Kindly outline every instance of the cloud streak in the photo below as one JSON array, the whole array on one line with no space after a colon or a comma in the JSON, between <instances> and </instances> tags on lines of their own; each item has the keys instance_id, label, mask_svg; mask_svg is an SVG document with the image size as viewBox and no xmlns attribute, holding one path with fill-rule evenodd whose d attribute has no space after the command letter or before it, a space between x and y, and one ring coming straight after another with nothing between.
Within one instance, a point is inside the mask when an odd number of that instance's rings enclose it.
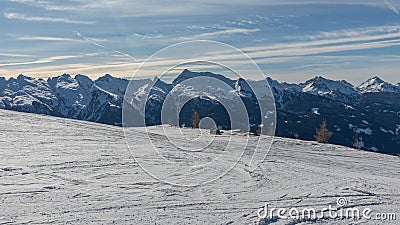
<instances>
[{"instance_id":1,"label":"cloud streak","mask_svg":"<svg viewBox=\"0 0 400 225\"><path fill-rule=\"evenodd\" d=\"M69 38L56 37L38 36L21 36L23 37L19 37L15 38L18 40L35 41L52 41L69 42L83 42L80 40Z\"/></svg>"},{"instance_id":2,"label":"cloud streak","mask_svg":"<svg viewBox=\"0 0 400 225\"><path fill-rule=\"evenodd\" d=\"M86 25L96 23L93 21L86 21L76 20L72 20L65 18L45 17L28 16L24 14L11 12L12 13L4 13L4 17L7 19L12 19L28 21L37 22L56 22L61 23L80 24L86 24Z\"/></svg>"},{"instance_id":3,"label":"cloud streak","mask_svg":"<svg viewBox=\"0 0 400 225\"><path fill-rule=\"evenodd\" d=\"M7 53L0 53L0 57L29 57L32 55L22 54Z\"/></svg>"},{"instance_id":4,"label":"cloud streak","mask_svg":"<svg viewBox=\"0 0 400 225\"><path fill-rule=\"evenodd\" d=\"M259 29L254 29L236 28L225 28L227 29L211 32L207 32L195 35L190 38L196 39L207 38L224 35L244 34L248 34L258 32L261 30Z\"/></svg>"},{"instance_id":5,"label":"cloud streak","mask_svg":"<svg viewBox=\"0 0 400 225\"><path fill-rule=\"evenodd\" d=\"M8 0L8 1L17 3L24 4L31 6L42 8L51 11L72 11L80 10L80 7L75 7L60 5L55 5L55 4L48 1L42 0Z\"/></svg>"},{"instance_id":6,"label":"cloud streak","mask_svg":"<svg viewBox=\"0 0 400 225\"><path fill-rule=\"evenodd\" d=\"M37 59L35 60L20 62L6 63L0 64L0 69L1 67L20 66L28 65L41 64L50 63L61 60L75 59L77 58L90 57L97 56L105 53L103 52L99 52L101 53L93 53L77 55L69 55L55 56Z\"/></svg>"}]
</instances>

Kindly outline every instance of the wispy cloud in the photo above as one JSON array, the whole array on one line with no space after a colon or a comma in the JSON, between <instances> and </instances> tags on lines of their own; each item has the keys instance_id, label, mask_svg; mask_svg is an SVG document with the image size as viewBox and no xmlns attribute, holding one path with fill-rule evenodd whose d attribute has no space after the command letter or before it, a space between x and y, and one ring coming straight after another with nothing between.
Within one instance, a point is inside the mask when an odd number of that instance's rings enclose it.
<instances>
[{"instance_id":1,"label":"wispy cloud","mask_svg":"<svg viewBox=\"0 0 400 225\"><path fill-rule=\"evenodd\" d=\"M32 55L22 54L7 53L0 53L0 56L7 57L29 57Z\"/></svg>"},{"instance_id":2,"label":"wispy cloud","mask_svg":"<svg viewBox=\"0 0 400 225\"><path fill-rule=\"evenodd\" d=\"M45 9L51 11L74 11L81 10L81 7L74 6L60 5L54 3L54 2L55 1L51 2L44 0L9 0L7 1L12 2L24 4L28 5Z\"/></svg>"},{"instance_id":3,"label":"wispy cloud","mask_svg":"<svg viewBox=\"0 0 400 225\"><path fill-rule=\"evenodd\" d=\"M359 28L347 29L339 30L328 32L322 32L312 35L308 35L304 37L300 37L300 39L309 39L313 40L322 39L334 39L341 38L370 36L390 33L395 34L400 33L400 25L394 25L392 26L383 26L369 27Z\"/></svg>"},{"instance_id":4,"label":"wispy cloud","mask_svg":"<svg viewBox=\"0 0 400 225\"><path fill-rule=\"evenodd\" d=\"M135 37L147 39L155 39L164 38L165 36L166 35L158 34L146 34L134 33L130 36Z\"/></svg>"},{"instance_id":5,"label":"wispy cloud","mask_svg":"<svg viewBox=\"0 0 400 225\"><path fill-rule=\"evenodd\" d=\"M61 60L65 60L79 58L87 57L96 56L104 54L104 52L100 52L98 53L94 53L75 55L68 55L56 56L41 58L33 60L20 62L6 63L0 64L0 67L19 66L29 65L38 64L50 63Z\"/></svg>"},{"instance_id":6,"label":"wispy cloud","mask_svg":"<svg viewBox=\"0 0 400 225\"><path fill-rule=\"evenodd\" d=\"M248 34L258 32L261 30L259 29L254 29L236 28L224 28L226 29L210 32L201 33L190 37L194 39L207 38L224 35L244 34Z\"/></svg>"},{"instance_id":7,"label":"wispy cloud","mask_svg":"<svg viewBox=\"0 0 400 225\"><path fill-rule=\"evenodd\" d=\"M96 22L92 21L86 21L76 20L72 20L65 18L45 17L28 16L24 14L11 12L12 13L4 13L4 17L8 19L13 19L29 21L42 22L59 22L63 23L80 24L92 24Z\"/></svg>"},{"instance_id":8,"label":"wispy cloud","mask_svg":"<svg viewBox=\"0 0 400 225\"><path fill-rule=\"evenodd\" d=\"M82 42L82 40L75 39L71 38L53 37L41 36L21 36L23 37L18 37L15 39L19 40L36 41L53 41L70 42Z\"/></svg>"}]
</instances>

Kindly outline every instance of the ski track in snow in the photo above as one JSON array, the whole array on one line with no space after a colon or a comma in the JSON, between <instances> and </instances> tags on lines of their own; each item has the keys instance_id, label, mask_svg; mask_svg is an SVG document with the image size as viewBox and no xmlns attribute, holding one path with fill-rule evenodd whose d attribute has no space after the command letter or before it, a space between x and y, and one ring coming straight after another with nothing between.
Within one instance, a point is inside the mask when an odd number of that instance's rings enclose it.
<instances>
[{"instance_id":1,"label":"ski track in snow","mask_svg":"<svg viewBox=\"0 0 400 225\"><path fill-rule=\"evenodd\" d=\"M369 207L375 212L400 212L400 169L398 157L356 150L338 146L317 144L313 142L276 138L266 159L259 168L252 172L248 171L242 161L225 176L209 184L197 187L179 187L166 184L147 175L137 164L130 153L126 144L122 128L54 117L0 110L0 224L94 224L258 224L257 210L266 202L274 208L309 207L322 208L335 204L338 197L346 197L350 206ZM376 224L380 221L358 220L360 221L334 220L326 218L320 220L306 221L285 220L279 219L268 221L272 224L347 224L351 222L358 224ZM162 127L152 127L150 137L161 145L166 145L167 140L162 136ZM137 149L143 148L147 135L137 128ZM250 138L250 145L255 145L256 138ZM385 221L381 224L396 224L395 221ZM186 129L189 135L194 130ZM215 150L206 154L217 154ZM164 129L177 129L170 126Z\"/></svg>"}]
</instances>

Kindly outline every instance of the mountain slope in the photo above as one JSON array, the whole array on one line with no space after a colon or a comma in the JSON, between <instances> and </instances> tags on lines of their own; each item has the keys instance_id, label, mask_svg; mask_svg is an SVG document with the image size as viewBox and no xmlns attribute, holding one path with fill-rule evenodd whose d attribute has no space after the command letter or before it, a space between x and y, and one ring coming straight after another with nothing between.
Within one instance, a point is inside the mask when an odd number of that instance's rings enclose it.
<instances>
[{"instance_id":1,"label":"mountain slope","mask_svg":"<svg viewBox=\"0 0 400 225\"><path fill-rule=\"evenodd\" d=\"M291 219L258 220L257 211L266 203L275 208L295 207L299 209L313 207L318 211L331 205L335 208L338 197L345 197L350 207L371 208L373 217L377 213L400 212L400 199L399 194L400 178L399 157L360 151L333 145L325 145L297 140L277 138L265 160L257 170L250 172L246 169L245 161L240 161L233 170L221 178L209 184L193 188L168 185L151 177L141 169L130 154L125 141L123 131L120 127L39 115L0 110L0 130L7 132L0 132L0 166L0 223L5 224L37 223L122 224L291 224L299 223L332 224L347 224L355 222L365 224L396 224L392 221L331 219L326 214L322 219L298 221ZM168 126L156 126L150 128L149 135L156 145L164 146L166 150L177 151L162 135L165 129L168 133L180 133L176 128ZM144 131L134 127L131 133L136 135L134 149L152 148ZM182 129L189 139L199 134L193 129ZM232 136L232 144L244 142L247 137L239 136ZM219 148L207 153L212 158L220 154ZM257 138L250 138L249 145L255 145ZM183 152L179 157L185 158L188 152ZM217 136L217 141L226 136ZM163 170L164 166L160 164L159 169ZM243 160L247 159L247 153Z\"/></svg>"}]
</instances>

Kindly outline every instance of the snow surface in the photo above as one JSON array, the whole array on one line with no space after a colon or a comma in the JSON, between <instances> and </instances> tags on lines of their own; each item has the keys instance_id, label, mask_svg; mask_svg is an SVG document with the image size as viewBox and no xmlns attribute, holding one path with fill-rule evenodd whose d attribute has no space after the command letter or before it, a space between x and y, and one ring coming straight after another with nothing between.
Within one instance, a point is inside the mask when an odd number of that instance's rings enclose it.
<instances>
[{"instance_id":1,"label":"snow surface","mask_svg":"<svg viewBox=\"0 0 400 225\"><path fill-rule=\"evenodd\" d=\"M266 160L253 172L248 171L242 161L225 176L209 184L197 187L183 187L168 185L149 176L136 164L127 147L122 128L118 127L46 116L0 110L0 224L47 224L86 224L90 223L105 224L259 224L257 212L266 202L272 207L313 207L321 209L335 204L338 197L346 197L350 207L368 207L378 213L400 212L400 166L398 157L356 150L338 146L318 144L314 142L276 138ZM349 224L355 221L325 219L306 221L274 220L270 224ZM150 127L150 137L161 145L169 146L162 134L162 129L169 129L177 134L178 128L166 126ZM133 149L139 150L150 146L144 145L147 136L140 128L130 130L137 135L136 144ZM373 221L362 219L354 223L361 224L396 224L395 221ZM184 129L185 135L196 136L198 131L191 129ZM251 136L249 144L254 145L257 138ZM236 141L247 138L240 135L234 137ZM218 152L209 151L210 157ZM215 138L225 138L223 134ZM163 170L163 164L158 169Z\"/></svg>"}]
</instances>

